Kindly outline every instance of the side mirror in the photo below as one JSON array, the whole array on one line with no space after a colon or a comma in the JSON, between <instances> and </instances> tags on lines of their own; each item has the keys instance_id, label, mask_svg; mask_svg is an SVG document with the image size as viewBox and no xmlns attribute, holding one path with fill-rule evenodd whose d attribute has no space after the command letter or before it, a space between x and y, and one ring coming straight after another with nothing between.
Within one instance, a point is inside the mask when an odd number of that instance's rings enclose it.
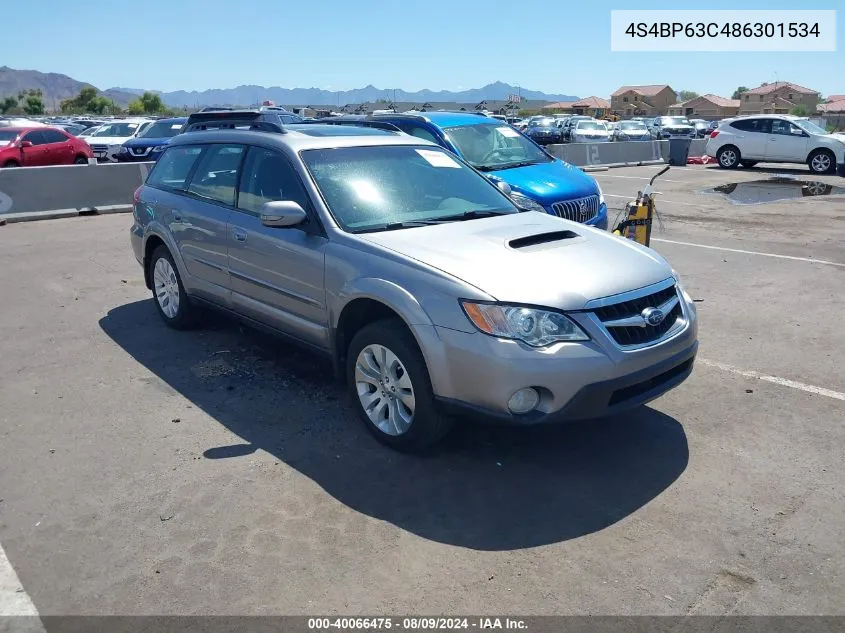
<instances>
[{"instance_id":1,"label":"side mirror","mask_svg":"<svg viewBox=\"0 0 845 633\"><path fill-rule=\"evenodd\" d=\"M505 195L509 197L511 196L512 190L509 184L501 180L497 180L495 184L498 189Z\"/></svg>"},{"instance_id":2,"label":"side mirror","mask_svg":"<svg viewBox=\"0 0 845 633\"><path fill-rule=\"evenodd\" d=\"M19 142L19 147L22 148L28 148L33 146L33 142L26 140Z\"/></svg>"},{"instance_id":3,"label":"side mirror","mask_svg":"<svg viewBox=\"0 0 845 633\"><path fill-rule=\"evenodd\" d=\"M806 136L806 135L803 130L794 128L791 128L791 134L797 136Z\"/></svg>"},{"instance_id":4,"label":"side mirror","mask_svg":"<svg viewBox=\"0 0 845 633\"><path fill-rule=\"evenodd\" d=\"M283 201L273 201L267 202L262 206L261 217L262 224L267 227L276 228L282 228L293 227L302 224L307 218L307 214L298 202L285 200Z\"/></svg>"}]
</instances>

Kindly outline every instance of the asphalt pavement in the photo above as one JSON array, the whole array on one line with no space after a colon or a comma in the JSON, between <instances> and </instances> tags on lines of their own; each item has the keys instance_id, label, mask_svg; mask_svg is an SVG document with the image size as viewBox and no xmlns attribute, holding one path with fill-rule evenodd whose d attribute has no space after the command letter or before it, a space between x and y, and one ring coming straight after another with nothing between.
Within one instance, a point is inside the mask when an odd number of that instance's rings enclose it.
<instances>
[{"instance_id":1,"label":"asphalt pavement","mask_svg":"<svg viewBox=\"0 0 845 633\"><path fill-rule=\"evenodd\" d=\"M841 177L810 178L805 169L759 168L727 172L710 166L673 168L661 180L654 248L670 259L698 304L701 354L690 380L648 406L612 419L526 430L461 424L438 452L422 458L397 454L377 444L350 411L347 397L322 362L261 334L214 316L195 332L172 332L160 322L128 243L129 215L51 220L0 226L0 554L5 550L7 584L17 581L40 614L659 614L845 614L845 369L840 361L845 341L839 318L845 311L845 196L830 194L749 205L733 204L724 194L704 192L718 185L766 180L779 175L842 186ZM595 172L609 203L617 212L658 168L640 167Z\"/></svg>"}]
</instances>

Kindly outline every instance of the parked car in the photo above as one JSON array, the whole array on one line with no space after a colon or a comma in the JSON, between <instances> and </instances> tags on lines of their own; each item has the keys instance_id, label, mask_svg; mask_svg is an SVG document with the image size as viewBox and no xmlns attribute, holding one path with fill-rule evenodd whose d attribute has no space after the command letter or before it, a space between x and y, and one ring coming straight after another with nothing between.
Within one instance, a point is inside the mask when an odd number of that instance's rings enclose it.
<instances>
[{"instance_id":1,"label":"parked car","mask_svg":"<svg viewBox=\"0 0 845 633\"><path fill-rule=\"evenodd\" d=\"M642 121L629 120L619 122L611 134L610 140L615 141L646 141L651 140L651 134L646 126Z\"/></svg>"},{"instance_id":2,"label":"parked car","mask_svg":"<svg viewBox=\"0 0 845 633\"><path fill-rule=\"evenodd\" d=\"M62 129L70 134L74 136L78 136L88 128L80 125L68 123L63 124L54 124L54 128L55 127Z\"/></svg>"},{"instance_id":3,"label":"parked car","mask_svg":"<svg viewBox=\"0 0 845 633\"><path fill-rule=\"evenodd\" d=\"M709 136L714 130L718 128L721 123L721 121L712 121L708 124L707 131L707 135L705 136Z\"/></svg>"},{"instance_id":4,"label":"parked car","mask_svg":"<svg viewBox=\"0 0 845 633\"><path fill-rule=\"evenodd\" d=\"M584 115L574 115L564 120L561 126L562 142L566 143L571 142L571 134L572 130L577 123L578 122L584 120L596 120L592 117Z\"/></svg>"},{"instance_id":5,"label":"parked car","mask_svg":"<svg viewBox=\"0 0 845 633\"><path fill-rule=\"evenodd\" d=\"M543 117L545 118L534 119L530 121L524 133L532 140L541 145L556 144L561 142L562 138L560 130L555 124L555 119L551 117Z\"/></svg>"},{"instance_id":6,"label":"parked car","mask_svg":"<svg viewBox=\"0 0 845 633\"><path fill-rule=\"evenodd\" d=\"M696 134L695 128L686 117L680 116L661 116L653 119L650 128L652 137L658 140L681 136L686 137L695 138Z\"/></svg>"},{"instance_id":7,"label":"parked car","mask_svg":"<svg viewBox=\"0 0 845 633\"><path fill-rule=\"evenodd\" d=\"M581 120L574 123L570 133L570 143L590 143L607 142L610 140L608 130L604 122L596 120Z\"/></svg>"},{"instance_id":8,"label":"parked car","mask_svg":"<svg viewBox=\"0 0 845 633\"><path fill-rule=\"evenodd\" d=\"M180 133L187 121L187 117L177 117L157 120L136 136L123 143L116 156L118 162L130 162L153 161L158 158L170 139Z\"/></svg>"},{"instance_id":9,"label":"parked car","mask_svg":"<svg viewBox=\"0 0 845 633\"><path fill-rule=\"evenodd\" d=\"M696 308L663 256L635 243L542 213L521 213L504 192L454 154L437 145L409 135L364 127L314 124L288 127L284 134L237 130L186 132L174 138L135 195L131 244L163 323L178 330L192 325L202 304L280 334L330 358L338 375L345 379L352 405L365 426L380 442L399 450L418 450L434 444L447 433L457 414L470 413L518 425L615 414L660 396L690 376L698 347Z\"/></svg>"},{"instance_id":10,"label":"parked car","mask_svg":"<svg viewBox=\"0 0 845 633\"><path fill-rule=\"evenodd\" d=\"M374 116L372 120L390 123L406 133L436 143L461 157L492 180L505 182L510 188L512 197L518 206L527 210L539 211L607 229L607 206L597 181L586 173L554 157L518 131L485 118L466 113L430 113L415 115Z\"/></svg>"},{"instance_id":11,"label":"parked car","mask_svg":"<svg viewBox=\"0 0 845 633\"><path fill-rule=\"evenodd\" d=\"M92 135L102 127L101 125L95 125L84 130L76 136L84 139Z\"/></svg>"},{"instance_id":12,"label":"parked car","mask_svg":"<svg viewBox=\"0 0 845 633\"><path fill-rule=\"evenodd\" d=\"M37 127L0 127L0 167L25 167L80 164L86 164L93 155L90 148L84 140L76 138L63 130L53 127L41 126Z\"/></svg>"},{"instance_id":13,"label":"parked car","mask_svg":"<svg viewBox=\"0 0 845 633\"><path fill-rule=\"evenodd\" d=\"M711 122L701 119L691 119L690 122L695 129L696 134L696 138L704 138L709 135L710 131L709 127Z\"/></svg>"},{"instance_id":14,"label":"parked car","mask_svg":"<svg viewBox=\"0 0 845 633\"><path fill-rule=\"evenodd\" d=\"M153 119L137 118L131 118L107 122L88 135L83 137L89 144L99 162L117 161L117 155L123 143L139 134L152 124Z\"/></svg>"},{"instance_id":15,"label":"parked car","mask_svg":"<svg viewBox=\"0 0 845 633\"><path fill-rule=\"evenodd\" d=\"M739 166L752 167L760 161L783 163L803 163L808 165L811 172L818 174L835 174L839 165L845 174L845 134L831 134L807 119L786 115L754 115L725 121L711 134L706 146L707 155L716 158L720 167L729 169Z\"/></svg>"}]
</instances>

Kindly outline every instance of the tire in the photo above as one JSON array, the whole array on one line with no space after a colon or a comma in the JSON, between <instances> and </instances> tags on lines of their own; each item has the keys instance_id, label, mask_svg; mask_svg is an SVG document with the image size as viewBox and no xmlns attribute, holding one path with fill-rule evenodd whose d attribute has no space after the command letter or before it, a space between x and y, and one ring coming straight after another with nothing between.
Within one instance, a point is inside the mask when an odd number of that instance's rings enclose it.
<instances>
[{"instance_id":1,"label":"tire","mask_svg":"<svg viewBox=\"0 0 845 633\"><path fill-rule=\"evenodd\" d=\"M347 350L346 367L347 384L356 410L367 429L382 443L396 450L407 452L420 452L432 446L446 435L453 423L452 419L442 414L437 408L425 360L414 338L403 322L397 319L386 319L369 324L355 334ZM399 393L408 388L411 392L403 398ZM365 402L370 405L370 414L365 407ZM384 397L384 393L397 395ZM388 353L382 356L382 349Z\"/></svg>"},{"instance_id":2,"label":"tire","mask_svg":"<svg viewBox=\"0 0 845 633\"><path fill-rule=\"evenodd\" d=\"M196 310L192 305L185 291L177 268L171 254L165 246L158 246L149 261L153 300L160 316L167 326L179 330L191 328L196 322L195 316Z\"/></svg>"},{"instance_id":3,"label":"tire","mask_svg":"<svg viewBox=\"0 0 845 633\"><path fill-rule=\"evenodd\" d=\"M828 174L832 174L836 172L836 161L834 153L827 149L817 149L810 153L807 162L809 168L812 173L821 175Z\"/></svg>"},{"instance_id":4,"label":"tire","mask_svg":"<svg viewBox=\"0 0 845 633\"><path fill-rule=\"evenodd\" d=\"M13 160L10 160L3 164L3 168L9 168L20 167L19 163Z\"/></svg>"},{"instance_id":5,"label":"tire","mask_svg":"<svg viewBox=\"0 0 845 633\"><path fill-rule=\"evenodd\" d=\"M75 166L76 165L86 165L88 164L88 160L86 157L82 156L77 156L74 161Z\"/></svg>"},{"instance_id":6,"label":"tire","mask_svg":"<svg viewBox=\"0 0 845 633\"><path fill-rule=\"evenodd\" d=\"M748 168L753 168L757 163L758 165L758 161L745 160L741 160L740 163L743 167Z\"/></svg>"},{"instance_id":7,"label":"tire","mask_svg":"<svg viewBox=\"0 0 845 633\"><path fill-rule=\"evenodd\" d=\"M741 163L741 157L739 149L736 147L731 145L727 145L718 150L716 158L720 167L726 169L734 169Z\"/></svg>"}]
</instances>

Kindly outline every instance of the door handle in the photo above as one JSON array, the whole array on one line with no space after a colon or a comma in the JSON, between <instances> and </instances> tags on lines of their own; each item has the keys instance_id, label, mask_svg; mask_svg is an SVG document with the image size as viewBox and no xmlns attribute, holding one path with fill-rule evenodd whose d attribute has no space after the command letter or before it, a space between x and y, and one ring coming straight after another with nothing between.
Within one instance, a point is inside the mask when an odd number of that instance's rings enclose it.
<instances>
[{"instance_id":1,"label":"door handle","mask_svg":"<svg viewBox=\"0 0 845 633\"><path fill-rule=\"evenodd\" d=\"M235 240L241 242L245 242L247 238L246 230L241 229L237 228L233 228L232 235Z\"/></svg>"}]
</instances>

